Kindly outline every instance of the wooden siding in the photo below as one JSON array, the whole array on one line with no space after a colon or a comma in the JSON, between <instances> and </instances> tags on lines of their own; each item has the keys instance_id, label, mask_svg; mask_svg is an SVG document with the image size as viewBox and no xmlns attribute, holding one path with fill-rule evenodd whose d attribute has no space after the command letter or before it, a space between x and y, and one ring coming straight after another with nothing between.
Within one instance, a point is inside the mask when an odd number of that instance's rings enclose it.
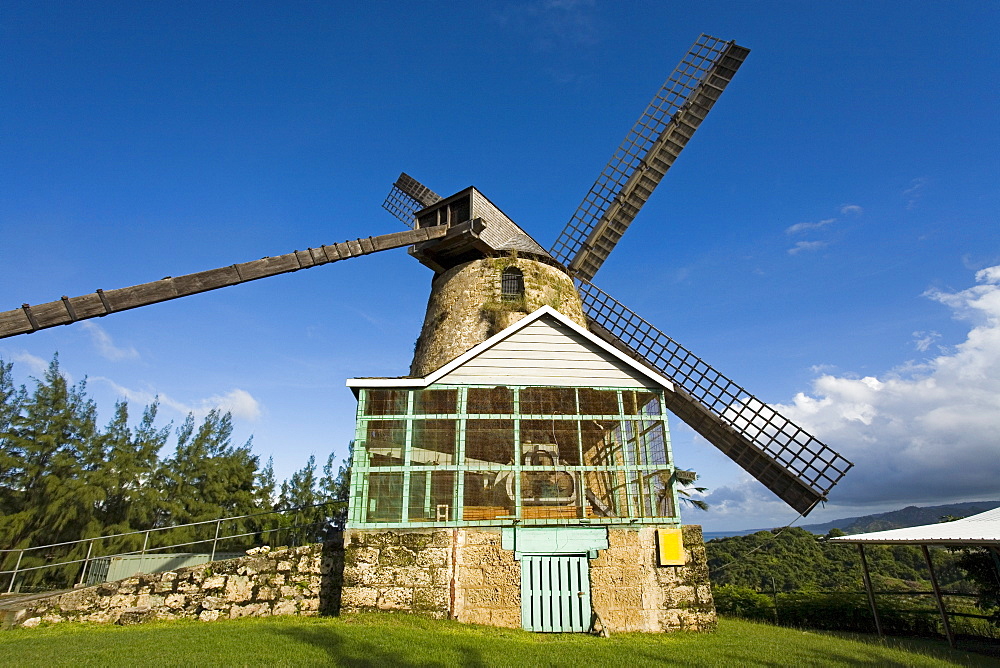
<instances>
[{"instance_id":1,"label":"wooden siding","mask_svg":"<svg viewBox=\"0 0 1000 668\"><path fill-rule=\"evenodd\" d=\"M441 384L498 384L576 386L596 386L653 388L660 387L654 381L591 343L577 333L547 317L543 317L497 343L435 381Z\"/></svg>"}]
</instances>

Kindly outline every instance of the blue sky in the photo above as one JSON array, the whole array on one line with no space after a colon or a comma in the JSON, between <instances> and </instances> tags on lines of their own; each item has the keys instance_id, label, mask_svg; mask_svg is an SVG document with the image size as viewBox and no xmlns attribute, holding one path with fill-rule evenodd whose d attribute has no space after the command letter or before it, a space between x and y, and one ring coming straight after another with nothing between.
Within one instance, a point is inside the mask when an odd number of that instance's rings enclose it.
<instances>
[{"instance_id":1,"label":"blue sky","mask_svg":"<svg viewBox=\"0 0 1000 668\"><path fill-rule=\"evenodd\" d=\"M5 2L0 10L0 310L158 279L402 228L379 204L401 169L445 195L474 184L542 243L550 245L640 111L700 32L735 40L753 50L742 69L598 276L595 282L768 403L777 404L859 465L809 521L919 504L1000 495L1000 269L998 221L1000 5L982 2L715 3L682 9L670 3L539 2L193 3ZM312 454L344 453L353 431L354 400L345 378L405 374L423 315L431 274L399 250L1 341L0 354L26 383L58 351L66 373L88 382L107 419L116 397L128 397L136 408L159 395L165 421L220 405L234 411L238 442L253 435L255 451L286 478ZM675 419L673 432L677 463L700 471L714 510L687 518L713 530L783 525L796 515Z\"/></svg>"}]
</instances>

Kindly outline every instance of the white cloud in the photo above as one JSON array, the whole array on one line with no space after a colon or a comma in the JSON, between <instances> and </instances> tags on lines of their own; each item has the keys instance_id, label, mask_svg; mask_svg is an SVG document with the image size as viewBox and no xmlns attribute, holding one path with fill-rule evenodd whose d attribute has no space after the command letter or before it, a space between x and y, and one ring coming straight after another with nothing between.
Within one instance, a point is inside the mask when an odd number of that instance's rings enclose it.
<instances>
[{"instance_id":1,"label":"white cloud","mask_svg":"<svg viewBox=\"0 0 1000 668\"><path fill-rule=\"evenodd\" d=\"M912 180L910 186L902 192L905 200L905 209L912 210L916 208L922 196L924 189L930 180L925 177L920 177Z\"/></svg>"},{"instance_id":2,"label":"white cloud","mask_svg":"<svg viewBox=\"0 0 1000 668\"><path fill-rule=\"evenodd\" d=\"M924 295L951 308L957 317L972 323L965 340L937 357L921 363L908 363L881 375L861 378L825 374L815 380L811 393L798 393L791 404L775 408L857 464L831 495L840 504L943 502L979 498L1000 498L1000 265L977 272L977 286L953 293L931 291Z\"/></svg>"},{"instance_id":3,"label":"white cloud","mask_svg":"<svg viewBox=\"0 0 1000 668\"><path fill-rule=\"evenodd\" d=\"M44 375L48 368L49 362L35 355L22 351L22 352L13 354L12 359L14 363L24 365L28 368L29 372L36 377L40 378ZM63 370L63 375L68 382L72 382L67 375Z\"/></svg>"},{"instance_id":4,"label":"white cloud","mask_svg":"<svg viewBox=\"0 0 1000 668\"><path fill-rule=\"evenodd\" d=\"M92 341L101 356L111 361L119 361L139 358L139 352L133 347L122 347L116 346L110 335L101 327L98 324L88 321L81 323L81 328L90 334Z\"/></svg>"},{"instance_id":5,"label":"white cloud","mask_svg":"<svg viewBox=\"0 0 1000 668\"><path fill-rule=\"evenodd\" d=\"M785 233L788 234L794 234L805 231L819 229L835 222L837 218L830 218L815 222L806 222L798 223L786 228Z\"/></svg>"},{"instance_id":6,"label":"white cloud","mask_svg":"<svg viewBox=\"0 0 1000 668\"><path fill-rule=\"evenodd\" d=\"M247 391L236 388L224 395L216 395L205 400L210 405L226 412L230 412L233 416L253 421L260 417L261 411L260 403Z\"/></svg>"},{"instance_id":7,"label":"white cloud","mask_svg":"<svg viewBox=\"0 0 1000 668\"><path fill-rule=\"evenodd\" d=\"M844 215L858 215L862 213L864 209L860 206L851 204L844 204L840 209L840 213Z\"/></svg>"},{"instance_id":8,"label":"white cloud","mask_svg":"<svg viewBox=\"0 0 1000 668\"><path fill-rule=\"evenodd\" d=\"M935 341L941 337L940 333L933 331L926 332L922 331L917 331L913 333L914 339L914 345L918 351L926 352Z\"/></svg>"},{"instance_id":9,"label":"white cloud","mask_svg":"<svg viewBox=\"0 0 1000 668\"><path fill-rule=\"evenodd\" d=\"M786 252L791 255L796 255L804 251L813 251L818 250L827 246L827 242L819 241L801 241L795 243L797 244Z\"/></svg>"},{"instance_id":10,"label":"white cloud","mask_svg":"<svg viewBox=\"0 0 1000 668\"><path fill-rule=\"evenodd\" d=\"M262 413L260 402L247 391L236 388L225 394L212 396L186 403L174 399L168 395L147 390L137 390L125 387L106 377L93 377L94 381L105 383L115 392L130 402L147 405L157 400L160 405L174 410L184 416L191 412L198 419L202 418L214 409L229 412L236 418L255 422Z\"/></svg>"}]
</instances>

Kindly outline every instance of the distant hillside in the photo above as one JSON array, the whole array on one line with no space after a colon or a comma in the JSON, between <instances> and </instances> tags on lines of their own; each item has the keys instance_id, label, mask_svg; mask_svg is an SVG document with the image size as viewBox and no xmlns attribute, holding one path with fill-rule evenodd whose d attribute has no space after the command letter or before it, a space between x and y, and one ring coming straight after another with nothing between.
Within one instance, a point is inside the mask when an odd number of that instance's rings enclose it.
<instances>
[{"instance_id":1,"label":"distant hillside","mask_svg":"<svg viewBox=\"0 0 1000 668\"><path fill-rule=\"evenodd\" d=\"M899 510L858 517L844 518L821 524L804 525L800 527L812 533L824 535L834 528L838 528L849 534L853 534L938 523L942 516L949 515L963 517L976 514L1000 507L1000 500L994 501L969 502L923 507L910 506Z\"/></svg>"}]
</instances>

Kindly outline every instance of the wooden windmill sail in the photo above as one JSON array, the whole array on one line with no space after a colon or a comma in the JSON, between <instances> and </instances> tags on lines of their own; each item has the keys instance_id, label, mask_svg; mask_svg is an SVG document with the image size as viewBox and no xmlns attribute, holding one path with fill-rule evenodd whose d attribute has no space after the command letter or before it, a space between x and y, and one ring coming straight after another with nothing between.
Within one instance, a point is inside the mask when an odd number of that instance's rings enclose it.
<instances>
[{"instance_id":1,"label":"wooden windmill sail","mask_svg":"<svg viewBox=\"0 0 1000 668\"><path fill-rule=\"evenodd\" d=\"M412 246L411 254L442 277L473 260L499 253L518 253L554 270L575 294L565 302L565 315L671 381L676 389L667 399L669 409L797 511L806 513L822 501L853 464L743 389L590 282L750 52L747 48L702 34L665 83L618 148L552 247L547 251L473 187L445 199L404 173L396 182L384 206L413 230L316 248L116 290L108 290L0 313L0 339L231 285L397 247ZM439 345L438 358L424 360L424 372L480 342L486 334L474 333L448 350ZM433 320L424 330L434 333Z\"/></svg>"}]
</instances>

